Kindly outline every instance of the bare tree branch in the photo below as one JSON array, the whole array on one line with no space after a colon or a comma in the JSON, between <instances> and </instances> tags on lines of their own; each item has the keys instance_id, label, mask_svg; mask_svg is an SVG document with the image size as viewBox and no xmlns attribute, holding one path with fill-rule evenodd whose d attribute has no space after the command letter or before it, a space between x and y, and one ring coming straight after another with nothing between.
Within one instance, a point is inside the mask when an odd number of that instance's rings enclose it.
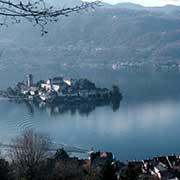
<instances>
[{"instance_id":1,"label":"bare tree branch","mask_svg":"<svg viewBox=\"0 0 180 180\"><path fill-rule=\"evenodd\" d=\"M84 2L81 4L73 7L69 7L57 9L50 5L45 2L45 0L34 0L36 1L30 0L25 2L17 0L0 0L0 16L2 21L0 25L4 25L7 26L7 20L10 19L12 23L17 23L21 22L22 19L25 19L29 21L34 23L34 25L37 25L41 27L42 35L48 31L45 31L45 25L49 23L56 22L57 22L59 17L64 16L68 16L72 13L81 11L96 7L96 6L100 6L100 1L88 2Z\"/></svg>"},{"instance_id":2,"label":"bare tree branch","mask_svg":"<svg viewBox=\"0 0 180 180\"><path fill-rule=\"evenodd\" d=\"M16 170L15 175L17 179L21 179L23 177L27 177L27 179L34 180L37 175L41 170L41 166L43 161L45 161L48 156L48 149L51 143L51 141L45 136L41 134L37 133L31 129L26 131L25 131L22 136L16 137L16 138L12 140L12 146L14 147L9 150L9 156L15 169Z\"/></svg>"}]
</instances>

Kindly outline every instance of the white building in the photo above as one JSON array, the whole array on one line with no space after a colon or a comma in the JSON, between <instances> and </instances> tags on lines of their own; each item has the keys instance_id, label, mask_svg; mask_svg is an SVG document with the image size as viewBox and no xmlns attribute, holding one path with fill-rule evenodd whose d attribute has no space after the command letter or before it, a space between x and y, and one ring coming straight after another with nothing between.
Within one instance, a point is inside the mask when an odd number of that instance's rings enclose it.
<instances>
[{"instance_id":1,"label":"white building","mask_svg":"<svg viewBox=\"0 0 180 180\"><path fill-rule=\"evenodd\" d=\"M41 85L41 89L42 88L48 91L49 89L50 91L53 90L57 92L60 90L60 85L54 84L53 85L51 79L49 79L46 83L42 83Z\"/></svg>"}]
</instances>

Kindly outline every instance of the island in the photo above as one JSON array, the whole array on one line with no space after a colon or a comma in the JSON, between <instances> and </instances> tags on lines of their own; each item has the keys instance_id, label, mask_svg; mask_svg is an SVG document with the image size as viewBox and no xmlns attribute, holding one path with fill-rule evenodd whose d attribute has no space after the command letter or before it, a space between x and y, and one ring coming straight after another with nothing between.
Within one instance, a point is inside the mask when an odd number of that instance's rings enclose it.
<instances>
[{"instance_id":1,"label":"island","mask_svg":"<svg viewBox=\"0 0 180 180\"><path fill-rule=\"evenodd\" d=\"M87 79L76 79L60 77L49 78L47 81L41 80L40 79L37 83L33 81L33 75L29 74L26 80L22 82L18 82L15 86L16 87L10 87L5 91L0 91L0 95L11 100L21 100L39 102L43 102L49 104L64 104L85 103L83 102L92 103L94 102L99 103L118 103L122 99L122 95L120 91L118 86L113 86L112 89L102 88L96 87L95 83L92 82Z\"/></svg>"}]
</instances>

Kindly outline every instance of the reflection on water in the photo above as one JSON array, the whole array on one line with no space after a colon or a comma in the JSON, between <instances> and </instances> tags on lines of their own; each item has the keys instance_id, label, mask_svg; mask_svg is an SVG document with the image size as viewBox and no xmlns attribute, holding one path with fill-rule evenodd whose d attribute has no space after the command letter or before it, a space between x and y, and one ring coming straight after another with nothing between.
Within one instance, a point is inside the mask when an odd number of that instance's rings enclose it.
<instances>
[{"instance_id":1,"label":"reflection on water","mask_svg":"<svg viewBox=\"0 0 180 180\"><path fill-rule=\"evenodd\" d=\"M178 141L180 138L180 82L180 73L141 73L103 72L98 72L85 75L90 79L103 87L109 87L114 83L119 85L124 96L119 109L119 104L109 104L105 105L91 104L73 105L69 108L65 106L56 106L50 107L37 104L22 103L18 104L13 102L3 101L0 100L0 139L5 141L21 133L24 129L33 128L51 136L55 142L90 149L93 147L97 150L113 151L116 157L122 160L138 158L139 159L157 155L176 153L180 153L180 145ZM0 84L1 88L4 85Z\"/></svg>"},{"instance_id":2,"label":"reflection on water","mask_svg":"<svg viewBox=\"0 0 180 180\"><path fill-rule=\"evenodd\" d=\"M17 102L15 102L19 104L22 103L26 106L29 113L34 114L34 108L36 108L41 111L47 111L51 116L55 115L59 115L68 113L68 112L72 115L76 114L77 111L80 115L85 115L87 116L94 111L96 107L109 106L111 107L114 112L118 110L120 106L120 101L121 101L120 99L115 101L101 102L97 102L99 101L93 102L78 103L66 104L47 104L43 102L38 103L23 101Z\"/></svg>"}]
</instances>

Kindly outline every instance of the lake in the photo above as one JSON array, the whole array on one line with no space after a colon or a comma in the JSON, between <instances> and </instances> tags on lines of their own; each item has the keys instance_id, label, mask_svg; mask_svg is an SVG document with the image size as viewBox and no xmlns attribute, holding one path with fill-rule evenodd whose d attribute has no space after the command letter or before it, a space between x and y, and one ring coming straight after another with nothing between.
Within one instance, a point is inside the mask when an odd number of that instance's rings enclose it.
<instances>
[{"instance_id":1,"label":"lake","mask_svg":"<svg viewBox=\"0 0 180 180\"><path fill-rule=\"evenodd\" d=\"M21 69L12 67L9 69L1 69L0 74L0 88L4 89L15 84L19 80L23 80L28 72L34 73L36 79L45 79L51 76L55 76L63 74L67 76L77 78L86 77L95 82L98 86L110 88L113 84L119 85L121 91L123 95L123 99L118 110L113 110L111 106L103 106L93 107L87 111L75 110L63 110L60 112L47 107L38 107L23 103L15 103L4 100L0 100L0 140L5 142L18 135L26 129L31 128L49 135L56 143L63 143L69 145L76 146L91 150L92 148L95 150L109 151L113 152L116 158L124 161L128 159L141 159L164 154L180 153L180 145L177 140L180 139L180 72L159 72L151 71L145 72L129 71L97 70L87 69L83 71L77 70L71 71L67 70L63 72L62 69L57 69L50 68L46 70Z\"/></svg>"}]
</instances>

